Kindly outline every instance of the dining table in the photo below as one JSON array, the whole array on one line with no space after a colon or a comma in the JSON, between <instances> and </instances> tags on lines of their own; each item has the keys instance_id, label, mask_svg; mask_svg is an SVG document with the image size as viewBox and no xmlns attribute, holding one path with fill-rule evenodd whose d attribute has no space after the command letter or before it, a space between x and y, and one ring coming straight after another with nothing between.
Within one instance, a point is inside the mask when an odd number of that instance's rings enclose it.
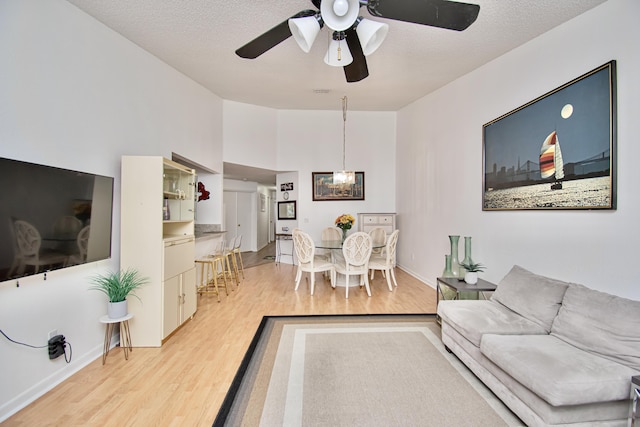
<instances>
[{"instance_id":1,"label":"dining table","mask_svg":"<svg viewBox=\"0 0 640 427\"><path fill-rule=\"evenodd\" d=\"M323 249L330 250L331 258L331 262L334 263L336 262L336 257L342 257L343 240L321 240L319 241L314 241L315 249ZM346 278L344 275L337 273L336 278L336 286L346 286ZM377 242L372 242L372 249L378 249L386 247L386 243ZM350 287L359 286L359 281L350 282Z\"/></svg>"}]
</instances>

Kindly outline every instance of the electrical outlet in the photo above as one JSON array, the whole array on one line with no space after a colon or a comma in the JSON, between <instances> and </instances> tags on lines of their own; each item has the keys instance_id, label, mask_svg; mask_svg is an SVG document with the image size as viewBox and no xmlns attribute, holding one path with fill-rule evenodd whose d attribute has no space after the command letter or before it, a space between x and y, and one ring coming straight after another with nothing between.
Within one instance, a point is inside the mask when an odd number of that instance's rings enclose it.
<instances>
[{"instance_id":1,"label":"electrical outlet","mask_svg":"<svg viewBox=\"0 0 640 427\"><path fill-rule=\"evenodd\" d=\"M54 359L64 354L65 354L65 349L66 343L64 335L57 335L49 339L48 344L48 349L49 359L53 360Z\"/></svg>"},{"instance_id":2,"label":"electrical outlet","mask_svg":"<svg viewBox=\"0 0 640 427\"><path fill-rule=\"evenodd\" d=\"M48 339L50 339L57 335L59 335L58 330L59 329L53 329L55 330L51 330L48 334Z\"/></svg>"}]
</instances>

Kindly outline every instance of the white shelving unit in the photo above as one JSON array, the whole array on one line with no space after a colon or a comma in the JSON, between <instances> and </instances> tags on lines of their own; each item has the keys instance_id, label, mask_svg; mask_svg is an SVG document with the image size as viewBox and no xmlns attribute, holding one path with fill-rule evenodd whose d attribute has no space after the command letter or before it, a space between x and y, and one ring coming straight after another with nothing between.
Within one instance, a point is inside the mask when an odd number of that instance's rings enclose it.
<instances>
[{"instance_id":1,"label":"white shelving unit","mask_svg":"<svg viewBox=\"0 0 640 427\"><path fill-rule=\"evenodd\" d=\"M141 301L133 297L129 297L129 310L134 316L129 325L133 347L159 347L177 328L194 315L197 307L195 257L194 217L196 176L194 170L159 156L122 156L121 203L121 269L134 268L150 279L149 283L136 292Z\"/></svg>"}]
</instances>

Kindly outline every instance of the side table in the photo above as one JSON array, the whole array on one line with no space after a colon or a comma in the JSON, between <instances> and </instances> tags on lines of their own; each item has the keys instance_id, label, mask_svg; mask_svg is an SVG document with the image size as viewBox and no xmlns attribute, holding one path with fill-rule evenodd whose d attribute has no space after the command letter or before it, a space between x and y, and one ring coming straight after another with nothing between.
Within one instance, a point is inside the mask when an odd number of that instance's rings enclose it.
<instances>
[{"instance_id":1,"label":"side table","mask_svg":"<svg viewBox=\"0 0 640 427\"><path fill-rule=\"evenodd\" d=\"M292 264L294 262L293 253L293 245L290 253L282 252L281 245L281 241L293 241L292 233L275 233L276 245L276 255L275 264L279 264L282 256L290 256L292 260Z\"/></svg>"},{"instance_id":2,"label":"side table","mask_svg":"<svg viewBox=\"0 0 640 427\"><path fill-rule=\"evenodd\" d=\"M129 326L129 321L134 315L130 313L123 317L114 319L113 319L106 315L103 316L98 320L102 323L106 324L105 339L103 349L103 354L102 363L104 366L108 354L110 350L110 343L115 324L120 324L120 342L124 352L125 360L128 360L128 353L133 350L132 347Z\"/></svg>"},{"instance_id":3,"label":"side table","mask_svg":"<svg viewBox=\"0 0 640 427\"><path fill-rule=\"evenodd\" d=\"M477 283L473 285L467 284L464 280L460 280L457 278L453 278L437 277L437 295L436 312L440 299L445 300L446 299L442 288L443 286L451 289L455 292L454 298L448 298L454 300L459 299L462 292L477 292L484 299L486 299L484 292L492 292L497 289L497 285L479 278ZM439 322L439 318L437 315L437 319Z\"/></svg>"},{"instance_id":4,"label":"side table","mask_svg":"<svg viewBox=\"0 0 640 427\"><path fill-rule=\"evenodd\" d=\"M631 392L631 398L630 421L629 425L632 427L636 426L640 424L638 417L640 414L640 375L632 377Z\"/></svg>"}]
</instances>

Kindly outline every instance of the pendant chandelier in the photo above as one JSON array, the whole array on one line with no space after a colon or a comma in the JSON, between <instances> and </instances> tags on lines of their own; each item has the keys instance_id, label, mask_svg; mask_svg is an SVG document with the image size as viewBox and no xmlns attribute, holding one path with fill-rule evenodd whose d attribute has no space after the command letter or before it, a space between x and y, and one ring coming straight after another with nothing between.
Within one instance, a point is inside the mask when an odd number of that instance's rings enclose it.
<instances>
[{"instance_id":1,"label":"pendant chandelier","mask_svg":"<svg viewBox=\"0 0 640 427\"><path fill-rule=\"evenodd\" d=\"M342 170L333 172L333 184L337 184L347 186L355 184L355 171L347 171L345 166L346 146L346 124L347 102L347 95L340 99L342 100L343 124L343 140L342 163Z\"/></svg>"}]
</instances>

